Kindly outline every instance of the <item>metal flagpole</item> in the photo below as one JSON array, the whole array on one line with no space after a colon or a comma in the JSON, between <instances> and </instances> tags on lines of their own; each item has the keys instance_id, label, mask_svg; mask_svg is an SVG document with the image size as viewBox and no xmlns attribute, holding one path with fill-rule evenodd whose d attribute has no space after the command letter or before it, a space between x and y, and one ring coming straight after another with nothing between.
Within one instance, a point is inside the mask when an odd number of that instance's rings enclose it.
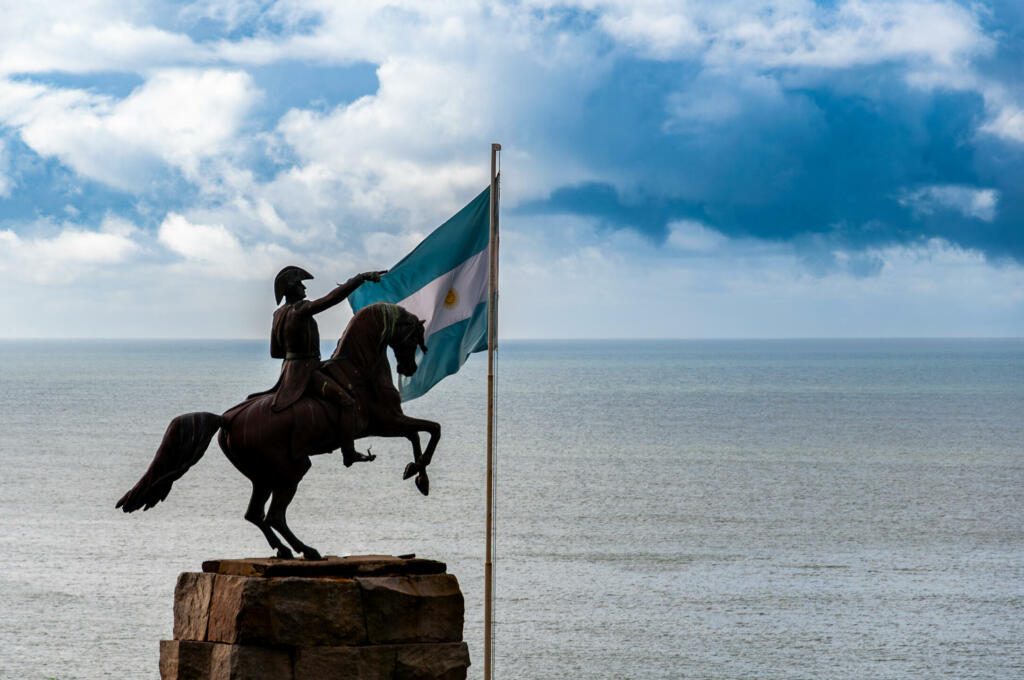
<instances>
[{"instance_id":1,"label":"metal flagpole","mask_svg":"<svg viewBox=\"0 0 1024 680\"><path fill-rule=\"evenodd\" d=\"M484 570L485 591L484 596L484 680L492 680L493 653L493 560L494 533L493 529L494 485L495 399L495 354L497 347L498 260L499 238L498 224L499 204L499 156L501 145L493 142L491 150L490 219L489 286L488 291L488 343L487 410L486 519L486 550Z\"/></svg>"}]
</instances>

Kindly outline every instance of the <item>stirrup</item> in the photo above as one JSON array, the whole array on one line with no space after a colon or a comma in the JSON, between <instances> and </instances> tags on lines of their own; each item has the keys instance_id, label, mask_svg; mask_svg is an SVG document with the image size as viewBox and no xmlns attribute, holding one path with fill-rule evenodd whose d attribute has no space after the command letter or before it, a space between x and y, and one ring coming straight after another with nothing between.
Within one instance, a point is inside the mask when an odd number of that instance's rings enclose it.
<instances>
[{"instance_id":1,"label":"stirrup","mask_svg":"<svg viewBox=\"0 0 1024 680\"><path fill-rule=\"evenodd\" d=\"M342 450L343 458L344 467L350 467L357 462L372 462L377 457L371 453L372 447L368 447L367 453L364 454L355 450L354 455L347 454Z\"/></svg>"}]
</instances>

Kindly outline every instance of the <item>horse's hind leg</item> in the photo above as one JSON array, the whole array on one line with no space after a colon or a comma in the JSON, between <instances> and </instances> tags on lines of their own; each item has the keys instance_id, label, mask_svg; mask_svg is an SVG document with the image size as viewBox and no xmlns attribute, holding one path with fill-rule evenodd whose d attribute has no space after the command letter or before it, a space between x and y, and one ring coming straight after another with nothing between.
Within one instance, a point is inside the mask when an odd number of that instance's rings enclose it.
<instances>
[{"instance_id":1,"label":"horse's hind leg","mask_svg":"<svg viewBox=\"0 0 1024 680\"><path fill-rule=\"evenodd\" d=\"M245 519L252 523L260 529L273 549L277 550L277 557L291 560L294 556L290 549L284 545L280 539L273 531L268 524L264 512L264 508L271 495L271 488L253 482L253 489L248 508L245 514Z\"/></svg>"},{"instance_id":2,"label":"horse's hind leg","mask_svg":"<svg viewBox=\"0 0 1024 680\"><path fill-rule=\"evenodd\" d=\"M304 544L291 532L286 523L286 511L297 490L297 483L274 487L267 519L267 523L283 537L296 551L301 552L306 559L313 560L323 559L319 552L313 548Z\"/></svg>"}]
</instances>

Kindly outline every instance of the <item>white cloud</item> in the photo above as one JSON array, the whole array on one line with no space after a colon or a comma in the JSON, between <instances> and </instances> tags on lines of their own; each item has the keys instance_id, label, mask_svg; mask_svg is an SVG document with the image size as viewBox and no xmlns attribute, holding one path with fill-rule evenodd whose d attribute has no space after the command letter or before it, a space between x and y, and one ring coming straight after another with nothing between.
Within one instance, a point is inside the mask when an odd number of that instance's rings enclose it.
<instances>
[{"instance_id":1,"label":"white cloud","mask_svg":"<svg viewBox=\"0 0 1024 680\"><path fill-rule=\"evenodd\" d=\"M745 4L726 4L731 10L715 10L715 37L707 56L708 63L725 64L750 63L763 68L790 66L840 68L898 60L921 60L943 65L954 65L973 55L989 51L993 44L983 33L975 15L969 10L949 2L866 2L862 0L846 0L833 9L820 8L805 2L762 2L762 12L751 12Z\"/></svg>"},{"instance_id":2,"label":"white cloud","mask_svg":"<svg viewBox=\"0 0 1024 680\"><path fill-rule=\"evenodd\" d=\"M207 320L215 332L232 335L222 304L207 294L211 282L269 304L266 284L282 264L303 264L323 277L342 279L360 269L388 266L487 183L487 147L492 140L506 143L505 207L543 196L554 187L598 180L624 187L637 178L616 167L590 168L571 138L617 60L636 57L680 60L711 75L698 82L707 92L693 90L669 98L667 127L688 129L744 114L743 106L771 106L784 99L779 71L831 79L837 69L896 62L919 86L984 92L990 117L980 130L1007 139L1024 140L1020 106L972 72L972 60L992 50L978 22L979 10L949 2L841 0L831 7L810 1L419 3L411 0L337 4L327 0L203 0L182 9L170 4L86 0L78 3L22 3L8 7L0 30L0 73L132 71L141 75L144 84L124 98L0 79L0 123L16 128L37 153L57 159L83 176L141 195L167 167L184 173L200 189L199 199L165 216L156 236L158 261L132 259L148 237L128 223L108 220L101 232L70 226L42 237L0 232L0 267L27 267L31 263L63 262L44 277L130 267L137 282L175 281L192 307L206 306ZM867 277L851 276L849 265L825 276L810 276L799 257L781 245L734 241L695 221L670 223L667 247L659 250L629 233L605 234L572 219L556 225L558 235L537 236L538 226L506 235L508 327L520 335L734 335L836 333L844 296L889 309L905 284L915 293L899 298L941 308L941 295L954 293L941 280L934 298L915 298L932 276L964 273L979 301L991 292L987 287L1021 282L1018 270L997 270L948 246L882 251L869 256L883 262L881 274ZM265 135L244 134L259 93L244 69L252 64L350 64L359 61L378 65L379 91L331 110L292 110ZM908 189L901 199L919 211L946 209L992 221L999 210L1000 196L993 188L941 185ZM286 30L256 31L255 37L197 43L167 26L189 26L198 16L224 22L230 29L271 24ZM287 163L269 180L252 171L247 153L268 140L279 143ZM0 194L11 189L0 160ZM799 306L822 306L820 321ZM576 21L564 10L581 7L587 13ZM620 321L607 322L607 309L622 310ZM265 313L250 327L262 334ZM857 258L846 253L833 254L845 264Z\"/></svg>"},{"instance_id":3,"label":"white cloud","mask_svg":"<svg viewBox=\"0 0 1024 680\"><path fill-rule=\"evenodd\" d=\"M701 253L714 251L723 246L729 240L722 234L698 222L690 220L680 220L669 223L669 235L667 239L668 246L681 251Z\"/></svg>"},{"instance_id":4,"label":"white cloud","mask_svg":"<svg viewBox=\"0 0 1024 680\"><path fill-rule=\"evenodd\" d=\"M158 242L184 259L186 266L206 274L224 278L251 279L271 279L280 268L296 260L295 254L280 246L269 243L259 243L246 246L221 224L199 224L191 222L183 215L171 212L167 215L158 230Z\"/></svg>"},{"instance_id":5,"label":"white cloud","mask_svg":"<svg viewBox=\"0 0 1024 680\"><path fill-rule=\"evenodd\" d=\"M643 54L655 58L666 58L692 54L708 40L695 23L695 13L688 3L655 0L610 5L600 18L599 24L610 36Z\"/></svg>"},{"instance_id":6,"label":"white cloud","mask_svg":"<svg viewBox=\"0 0 1024 680\"><path fill-rule=\"evenodd\" d=\"M143 190L165 163L195 179L203 160L230 152L246 113L259 96L249 75L243 72L218 70L163 70L155 73L140 87L121 101L79 90L59 90L31 83L0 81L0 121L17 128L24 142L40 155L56 157L82 175L124 190Z\"/></svg>"},{"instance_id":7,"label":"white cloud","mask_svg":"<svg viewBox=\"0 0 1024 680\"><path fill-rule=\"evenodd\" d=\"M292 111L282 120L279 129L284 139L297 153L304 164L317 166L346 185L355 210L377 219L393 209L394 200L420 214L456 209L460 198L472 194L486 183L485 142L489 119L496 113L487 96L486 75L467 65L397 58L385 62L378 68L379 91L325 115L307 111ZM475 146L479 157L470 159L470 147ZM427 210L415 210L416 205L424 206ZM448 150L443 155L436 152L441 148Z\"/></svg>"},{"instance_id":8,"label":"white cloud","mask_svg":"<svg viewBox=\"0 0 1024 680\"><path fill-rule=\"evenodd\" d=\"M1012 104L1007 103L999 107L993 118L982 126L982 131L999 137L1017 142L1024 143L1024 109Z\"/></svg>"},{"instance_id":9,"label":"white cloud","mask_svg":"<svg viewBox=\"0 0 1024 680\"><path fill-rule=\"evenodd\" d=\"M951 66L992 47L991 41L983 35L975 11L944 0L879 1L842 0L834 6L821 6L810 0L721 0L717 2L697 2L653 0L581 0L571 4L598 14L598 26L623 45L648 57L681 59L690 58L703 48L704 63L716 67L750 64L758 68L799 67L843 68L895 60L916 60ZM539 1L532 5L551 9L556 3Z\"/></svg>"},{"instance_id":10,"label":"white cloud","mask_svg":"<svg viewBox=\"0 0 1024 680\"><path fill-rule=\"evenodd\" d=\"M199 163L204 158L225 153L258 94L249 75L239 71L211 70L200 71L180 70L158 71L140 88L118 105L107 123L111 133L123 140L151 148L154 153L188 173L195 173Z\"/></svg>"},{"instance_id":11,"label":"white cloud","mask_svg":"<svg viewBox=\"0 0 1024 680\"><path fill-rule=\"evenodd\" d=\"M734 119L747 113L751 107L765 112L785 106L785 93L776 78L756 74L744 73L724 77L720 74L704 74L692 83L683 91L670 94L666 100L666 119L662 128L669 132L697 132L709 126L726 126L734 124Z\"/></svg>"},{"instance_id":12,"label":"white cloud","mask_svg":"<svg viewBox=\"0 0 1024 680\"><path fill-rule=\"evenodd\" d=\"M202 58L202 51L187 36L158 28L152 25L153 16L147 16L154 7L154 3L126 3L115 0L78 0L71 2L28 2L5 4L4 20L0 25L0 75L59 71L75 73L130 70L140 72L163 65Z\"/></svg>"},{"instance_id":13,"label":"white cloud","mask_svg":"<svg viewBox=\"0 0 1024 680\"><path fill-rule=\"evenodd\" d=\"M394 234L383 232L373 232L366 234L363 238L363 246L368 262L377 262L379 267L388 267L397 262L410 252L426 237L427 233L414 231L401 234Z\"/></svg>"},{"instance_id":14,"label":"white cloud","mask_svg":"<svg viewBox=\"0 0 1024 680\"><path fill-rule=\"evenodd\" d=\"M117 218L106 220L99 231L93 231L76 226L65 226L53 236L24 237L11 230L0 230L0 272L41 283L57 283L71 281L102 268L123 263L140 250L139 246L132 238L133 226Z\"/></svg>"},{"instance_id":15,"label":"white cloud","mask_svg":"<svg viewBox=\"0 0 1024 680\"><path fill-rule=\"evenodd\" d=\"M965 216L990 222L996 217L1000 192L990 188L980 188L962 185L931 185L904 192L899 199L900 204L911 207L918 214L930 214L939 209L950 209L958 211Z\"/></svg>"},{"instance_id":16,"label":"white cloud","mask_svg":"<svg viewBox=\"0 0 1024 680\"><path fill-rule=\"evenodd\" d=\"M980 132L1005 140L1018 143L1024 142L1024 111L1012 89L999 82L982 76L970 69L957 70L949 69L915 69L908 73L907 82L913 86L926 90L940 89L978 92L983 97L988 118L979 128Z\"/></svg>"},{"instance_id":17,"label":"white cloud","mask_svg":"<svg viewBox=\"0 0 1024 680\"><path fill-rule=\"evenodd\" d=\"M10 195L13 185L13 181L9 174L9 157L4 140L0 139L0 199Z\"/></svg>"}]
</instances>

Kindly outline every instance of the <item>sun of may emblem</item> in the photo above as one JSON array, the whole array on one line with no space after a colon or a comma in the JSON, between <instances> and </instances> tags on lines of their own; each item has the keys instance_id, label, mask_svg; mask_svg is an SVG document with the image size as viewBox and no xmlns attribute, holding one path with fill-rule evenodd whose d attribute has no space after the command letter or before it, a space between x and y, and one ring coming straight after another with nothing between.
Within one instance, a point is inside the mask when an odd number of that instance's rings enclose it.
<instances>
[{"instance_id":1,"label":"sun of may emblem","mask_svg":"<svg viewBox=\"0 0 1024 680\"><path fill-rule=\"evenodd\" d=\"M444 299L444 304L446 308L453 308L458 302L458 293L454 288L450 288Z\"/></svg>"}]
</instances>

